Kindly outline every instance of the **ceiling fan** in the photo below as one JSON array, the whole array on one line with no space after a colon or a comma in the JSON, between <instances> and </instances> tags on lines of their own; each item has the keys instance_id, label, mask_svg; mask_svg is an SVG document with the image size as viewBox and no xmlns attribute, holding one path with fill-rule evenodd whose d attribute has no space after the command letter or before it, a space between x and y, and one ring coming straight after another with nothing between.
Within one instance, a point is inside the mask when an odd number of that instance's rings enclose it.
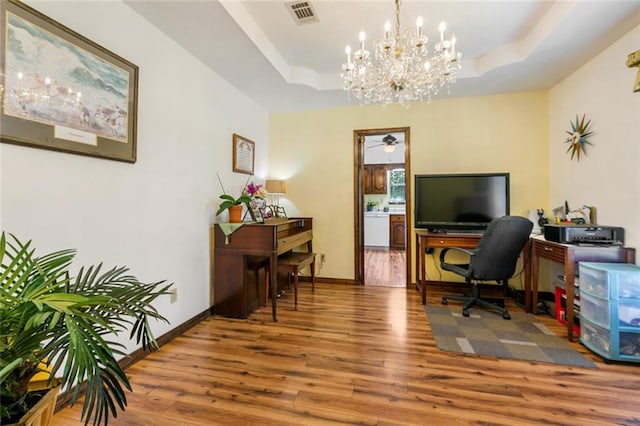
<instances>
[{"instance_id":1,"label":"ceiling fan","mask_svg":"<svg viewBox=\"0 0 640 426\"><path fill-rule=\"evenodd\" d=\"M375 145L371 145L366 149L382 146L385 152L390 153L394 151L396 145L403 142L397 140L397 138L389 134L382 139L382 143Z\"/></svg>"}]
</instances>

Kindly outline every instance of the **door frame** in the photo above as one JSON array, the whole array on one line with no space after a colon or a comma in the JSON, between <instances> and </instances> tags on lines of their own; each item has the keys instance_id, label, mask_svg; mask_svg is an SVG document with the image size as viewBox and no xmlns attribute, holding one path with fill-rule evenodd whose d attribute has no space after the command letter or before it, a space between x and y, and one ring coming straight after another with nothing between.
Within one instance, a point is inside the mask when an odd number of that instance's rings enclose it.
<instances>
[{"instance_id":1,"label":"door frame","mask_svg":"<svg viewBox=\"0 0 640 426\"><path fill-rule=\"evenodd\" d=\"M354 228L355 232L354 239L354 257L355 261L354 270L355 285L365 285L364 238L364 147L365 136L404 132L405 152L405 230L406 288L411 286L411 238L412 232L411 221L412 209L411 196L410 141L410 127L398 127L396 128L366 129L354 130Z\"/></svg>"}]
</instances>

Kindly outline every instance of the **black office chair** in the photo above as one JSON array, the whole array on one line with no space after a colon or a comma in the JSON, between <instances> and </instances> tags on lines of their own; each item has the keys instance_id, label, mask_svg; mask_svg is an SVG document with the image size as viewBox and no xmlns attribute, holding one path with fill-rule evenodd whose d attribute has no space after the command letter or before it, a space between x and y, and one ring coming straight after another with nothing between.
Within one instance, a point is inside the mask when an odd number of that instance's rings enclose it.
<instances>
[{"instance_id":1,"label":"black office chair","mask_svg":"<svg viewBox=\"0 0 640 426\"><path fill-rule=\"evenodd\" d=\"M443 270L449 271L465 277L465 281L472 284L472 296L442 296L442 304L447 305L449 299L466 302L462 310L463 316L468 317L470 308L475 305L499 311L505 320L511 319L507 309L484 300L480 299L480 281L496 281L503 284L506 295L508 279L514 274L518 258L530 237L533 223L526 218L517 216L504 216L491 221L477 246L473 251L459 248L443 248L440 254L440 263ZM462 264L445 262L445 256L451 251L463 253L469 257L468 263Z\"/></svg>"}]
</instances>

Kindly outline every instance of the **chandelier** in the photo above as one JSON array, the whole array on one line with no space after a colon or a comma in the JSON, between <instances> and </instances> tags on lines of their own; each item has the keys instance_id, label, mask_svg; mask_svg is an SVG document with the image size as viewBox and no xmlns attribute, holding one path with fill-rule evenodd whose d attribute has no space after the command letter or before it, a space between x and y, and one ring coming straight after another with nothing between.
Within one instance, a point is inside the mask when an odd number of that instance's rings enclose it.
<instances>
[{"instance_id":1,"label":"chandelier","mask_svg":"<svg viewBox=\"0 0 640 426\"><path fill-rule=\"evenodd\" d=\"M391 34L391 26L388 20L385 25L383 38L375 40L373 44L374 52L372 56L365 48L365 32L359 33L360 49L352 54L350 46L345 49L347 60L342 66L341 76L344 80L344 88L363 104L382 103L385 107L392 103L398 103L407 107L411 101L428 101L444 87L448 88L456 79L457 72L461 67L461 53L456 51L456 40L454 35L450 40L445 40L444 35L446 24L442 21L439 26L440 40L434 47L433 55L429 56L427 46L428 38L422 33L423 17L417 17L416 28L408 27L402 35L400 27L400 0L395 0L395 32Z\"/></svg>"}]
</instances>

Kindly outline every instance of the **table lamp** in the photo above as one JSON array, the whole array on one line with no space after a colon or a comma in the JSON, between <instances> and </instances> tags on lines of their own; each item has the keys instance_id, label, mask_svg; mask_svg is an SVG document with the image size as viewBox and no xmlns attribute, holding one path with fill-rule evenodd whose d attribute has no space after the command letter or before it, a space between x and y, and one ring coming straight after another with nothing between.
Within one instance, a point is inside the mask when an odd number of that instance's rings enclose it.
<instances>
[{"instance_id":1,"label":"table lamp","mask_svg":"<svg viewBox=\"0 0 640 426\"><path fill-rule=\"evenodd\" d=\"M269 194L273 194L274 200L274 205L279 205L279 198L280 194L286 194L286 180L273 180L266 180L265 185L266 190Z\"/></svg>"}]
</instances>

